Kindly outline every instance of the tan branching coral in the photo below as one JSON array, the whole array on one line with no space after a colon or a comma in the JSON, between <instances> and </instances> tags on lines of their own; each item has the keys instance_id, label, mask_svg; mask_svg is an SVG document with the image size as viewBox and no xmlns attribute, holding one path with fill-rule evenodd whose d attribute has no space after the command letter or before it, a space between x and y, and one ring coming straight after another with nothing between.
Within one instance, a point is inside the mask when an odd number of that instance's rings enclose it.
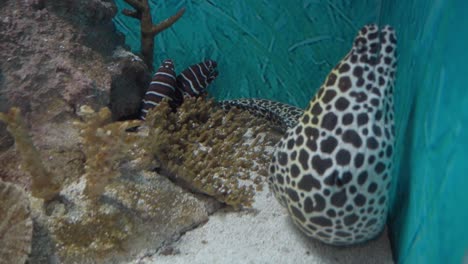
<instances>
[{"instance_id":1,"label":"tan branching coral","mask_svg":"<svg viewBox=\"0 0 468 264\"><path fill-rule=\"evenodd\" d=\"M55 180L52 174L46 169L41 160L39 153L35 147L28 133L25 125L21 117L20 109L13 107L6 113L0 113L0 121L6 122L8 131L11 133L15 140L16 149L20 152L22 159L22 167L31 174L32 181L31 190L33 196L43 199L47 201L56 196L60 190L60 185Z\"/></svg>"},{"instance_id":2,"label":"tan branching coral","mask_svg":"<svg viewBox=\"0 0 468 264\"><path fill-rule=\"evenodd\" d=\"M26 260L31 250L32 230L32 222L30 214L29 200L25 192L14 184L8 183L0 180L0 264L13 263L25 263Z\"/></svg>"},{"instance_id":3,"label":"tan branching coral","mask_svg":"<svg viewBox=\"0 0 468 264\"><path fill-rule=\"evenodd\" d=\"M147 0L123 0L131 6L136 10L124 9L123 14L127 16L135 18L140 20L141 40L141 51L143 59L146 65L152 70L154 47L154 37L161 32L166 29L173 25L185 12L185 8L180 9L176 14L161 22L155 25L153 24L150 6Z\"/></svg>"},{"instance_id":4,"label":"tan branching coral","mask_svg":"<svg viewBox=\"0 0 468 264\"><path fill-rule=\"evenodd\" d=\"M83 106L80 113L84 118L86 122L74 123L79 127L83 145L83 151L86 157L85 168L86 186L84 193L90 198L94 200L103 193L110 180L120 175L119 168L122 162L133 159L139 150L138 143L139 138L137 134L127 132L128 128L134 127L139 125L140 121L136 120L121 122L112 122L110 109L106 108L102 108L98 113L94 112L90 107Z\"/></svg>"},{"instance_id":5,"label":"tan branching coral","mask_svg":"<svg viewBox=\"0 0 468 264\"><path fill-rule=\"evenodd\" d=\"M232 109L227 113L216 107L213 101L202 98L187 98L175 114L165 101L148 114L146 121L149 127L149 142L143 146L160 160L162 164L166 164L168 171L178 180L183 182L196 191L204 193L234 207L251 206L254 192L254 184L248 184L251 179L249 173L256 170L264 173L264 168L256 165L254 161L264 158L262 149L254 149L264 146L258 142L259 138L248 144L242 138L249 132L255 136L265 128L260 121L252 117L249 113L236 109Z\"/></svg>"},{"instance_id":6,"label":"tan branching coral","mask_svg":"<svg viewBox=\"0 0 468 264\"><path fill-rule=\"evenodd\" d=\"M80 133L81 151L85 159L84 177L86 181L81 180L64 185L60 194L68 200L64 203L59 199L49 204L48 210L44 216L57 250L58 257L63 261L80 263L93 259L105 260L116 254L144 231L139 225L144 220L163 225L160 214L168 214L168 219L189 225L192 215L197 215L199 222L208 216L198 214L199 209L189 210L193 205L186 202L186 192L180 190L174 195L176 189L168 191L159 184L145 185L158 177L174 188L173 183L154 173L143 174L152 160L158 160L163 174L193 190L213 197L236 208L252 205L255 188L261 186L265 175L269 157L264 149L272 144L262 136L265 129L264 122L253 117L247 112L236 109L225 112L217 107L213 100L188 98L175 113L166 101L149 113L145 123L141 121L112 122L109 109L103 108L97 112L83 105L78 113L82 120L75 123ZM1 114L2 120L7 122L11 133L15 136L17 147L30 168L38 168L34 173L49 180L53 178L43 166L19 116L19 110L13 109L7 114ZM185 203L183 213L164 211L176 207L171 202L178 204ZM46 197L52 197L59 191L55 186L53 194ZM9 213L3 213L0 205L0 217ZM4 225L0 224L1 233ZM83 199L83 192L87 199ZM195 204L197 200L192 197Z\"/></svg>"}]
</instances>

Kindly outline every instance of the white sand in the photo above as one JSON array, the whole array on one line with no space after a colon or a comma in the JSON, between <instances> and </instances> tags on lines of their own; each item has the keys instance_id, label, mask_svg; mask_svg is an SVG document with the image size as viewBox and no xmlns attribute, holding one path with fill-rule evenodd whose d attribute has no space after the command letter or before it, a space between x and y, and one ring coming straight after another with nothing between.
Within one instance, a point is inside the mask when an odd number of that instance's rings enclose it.
<instances>
[{"instance_id":1,"label":"white sand","mask_svg":"<svg viewBox=\"0 0 468 264\"><path fill-rule=\"evenodd\" d=\"M153 263L166 264L188 263L192 264L205 263L393 263L390 246L386 232L378 239L361 246L342 248L328 246L308 238L298 231L290 220L286 210L281 207L269 191L267 186L263 186L265 191L257 192L253 211L233 212L219 211L210 217L209 221L204 225L186 233L180 240L170 246L176 254L148 256L134 262L140 264L148 264Z\"/></svg>"}]
</instances>

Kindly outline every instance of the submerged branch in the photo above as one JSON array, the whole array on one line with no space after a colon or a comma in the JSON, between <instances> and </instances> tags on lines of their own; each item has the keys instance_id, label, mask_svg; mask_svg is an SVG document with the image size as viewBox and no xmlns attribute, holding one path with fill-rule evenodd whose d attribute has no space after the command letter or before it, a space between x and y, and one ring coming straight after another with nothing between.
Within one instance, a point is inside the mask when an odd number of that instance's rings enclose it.
<instances>
[{"instance_id":1,"label":"submerged branch","mask_svg":"<svg viewBox=\"0 0 468 264\"><path fill-rule=\"evenodd\" d=\"M156 25L155 24L152 28L152 33L153 35L157 35L157 34L173 25L178 19L180 19L185 12L185 8L186 7L182 8L174 15Z\"/></svg>"},{"instance_id":2,"label":"submerged branch","mask_svg":"<svg viewBox=\"0 0 468 264\"><path fill-rule=\"evenodd\" d=\"M185 8L181 8L176 14L157 24L153 24L150 6L148 0L123 0L127 3L132 6L135 10L125 9L122 12L124 15L140 20L141 42L141 55L143 60L148 67L152 70L153 68L154 42L154 37L158 34L171 26L178 20L181 18L185 11Z\"/></svg>"}]
</instances>

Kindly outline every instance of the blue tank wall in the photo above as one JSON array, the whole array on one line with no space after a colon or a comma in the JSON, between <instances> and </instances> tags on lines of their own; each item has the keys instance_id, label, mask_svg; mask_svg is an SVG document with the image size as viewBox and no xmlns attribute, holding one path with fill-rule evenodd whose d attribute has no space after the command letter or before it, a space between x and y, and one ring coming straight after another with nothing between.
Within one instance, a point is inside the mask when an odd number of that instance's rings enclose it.
<instances>
[{"instance_id":1,"label":"blue tank wall","mask_svg":"<svg viewBox=\"0 0 468 264\"><path fill-rule=\"evenodd\" d=\"M275 1L248 0L240 1L210 1L150 0L154 21L160 21L168 17L184 6L188 9L182 18L170 28L156 37L155 64L168 57L174 58L177 72L206 58L217 60L220 74L208 91L219 99L246 97L257 97L273 99L298 106L305 107L309 100L321 84L331 67L347 53L355 34L364 23L377 20L380 0L362 0L361 8L354 8L351 1L332 1L328 4L321 3L326 1L309 0ZM119 14L115 20L117 26L127 37L127 42L135 52L139 50L139 22ZM122 0L115 0L119 8L128 7Z\"/></svg>"},{"instance_id":2,"label":"blue tank wall","mask_svg":"<svg viewBox=\"0 0 468 264\"><path fill-rule=\"evenodd\" d=\"M395 27L399 36L399 65L397 85L398 93L396 105L401 119L398 127L401 166L394 172L397 177L395 198L389 221L394 252L400 263L461 263L462 258L468 249L468 188L468 89L467 85L468 69L466 65L468 41L468 2L464 1L387 0L383 7L382 19ZM407 124L405 118L408 113L409 117Z\"/></svg>"},{"instance_id":3,"label":"blue tank wall","mask_svg":"<svg viewBox=\"0 0 468 264\"><path fill-rule=\"evenodd\" d=\"M177 72L208 57L217 61L220 74L208 91L219 99L250 97L269 98L304 108L332 67L346 54L358 29L366 23L390 24L396 28L399 42L399 63L395 99L397 143L392 202L389 220L390 234L395 257L400 263L459 263L468 244L468 229L464 223L468 218L468 196L464 190L468 185L468 157L464 149L468 144L468 87L463 86L468 67L462 67L468 59L468 22L463 10L468 10L468 5L461 0L448 1L440 0L365 0L357 1L293 0L285 1L279 0L209 1L151 0L154 20L160 21L175 13L183 5L188 10L176 24L156 37L155 65L167 58L174 59ZM134 51L139 52L139 25L137 21L119 14L115 20L118 29L126 35L126 42ZM116 0L119 10L128 6L121 0Z\"/></svg>"}]
</instances>

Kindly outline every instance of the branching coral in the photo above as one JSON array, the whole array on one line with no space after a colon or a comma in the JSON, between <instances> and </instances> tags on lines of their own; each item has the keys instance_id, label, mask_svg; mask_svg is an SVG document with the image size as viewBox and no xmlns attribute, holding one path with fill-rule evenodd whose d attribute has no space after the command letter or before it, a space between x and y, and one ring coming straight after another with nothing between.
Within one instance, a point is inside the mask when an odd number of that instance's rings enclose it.
<instances>
[{"instance_id":1,"label":"branching coral","mask_svg":"<svg viewBox=\"0 0 468 264\"><path fill-rule=\"evenodd\" d=\"M148 114L146 121L149 127L149 142L145 146L148 152L153 153L176 179L183 182L190 187L235 207L251 206L253 199L254 189L253 185L244 184L249 181L249 173L256 170L261 172L263 168L255 165L255 161L261 159L264 152L255 148L262 147L258 139L246 145L242 137L250 131L255 135L265 128L259 121L246 112L236 109L232 109L226 114L223 110L216 108L213 101L202 98L187 98L175 114L166 102L162 103Z\"/></svg>"},{"instance_id":2,"label":"branching coral","mask_svg":"<svg viewBox=\"0 0 468 264\"><path fill-rule=\"evenodd\" d=\"M126 132L128 128L139 125L141 121L111 122L110 111L105 107L97 113L83 106L82 116L87 116L85 122L79 123L86 161L85 171L87 180L85 194L93 199L103 193L106 186L110 180L120 175L119 168L122 162L132 160L138 157L144 165L148 163L148 158L155 158L159 160L162 165L176 180L193 190L212 196L223 202L235 207L250 206L253 199L254 187L257 182L253 183L250 178L250 173L256 170L261 174L266 174L265 167L267 158L258 137L252 142L246 143L243 137L249 132L255 136L261 131L265 129L261 121L238 109L231 109L227 114L222 110L217 108L213 101L202 98L187 98L178 111L174 113L165 100L152 111L147 120L148 134Z\"/></svg>"},{"instance_id":3,"label":"branching coral","mask_svg":"<svg viewBox=\"0 0 468 264\"><path fill-rule=\"evenodd\" d=\"M201 222L204 218L199 209L189 210L197 200L190 196L193 201L188 203L186 193L179 188L177 193L168 186L175 186L164 178L168 185L164 187L154 182L150 187L144 184L156 180L156 174L147 174L152 179L145 179L138 175L146 169L152 160L158 160L162 169L169 176L193 190L213 197L236 208L252 205L255 187L260 187L264 177L254 175L266 175L266 166L269 160L264 147L270 143L261 136L264 129L263 121L253 118L249 113L236 109L226 112L216 107L213 101L202 98L187 98L175 113L165 100L157 107L150 111L144 124L140 121L112 122L109 109L103 108L97 112L86 106L81 107L78 113L83 121L74 123L80 129L81 149L86 159L84 168L86 181L79 181L65 186L61 193L66 198L66 202L49 203L51 210L46 215L46 221L60 258L65 262L82 262L96 257L103 260L115 255L133 239L147 230L138 226L141 220L150 221L156 226L164 224L162 218L189 226L193 218ZM2 120L6 121L20 151L32 168L39 168L33 174L51 179L50 173L44 168L19 117L19 110L13 109L10 113L1 115ZM139 132L128 132L132 127L140 126ZM168 209L184 203L184 206L172 211ZM123 171L125 176L114 181ZM52 194L58 193L58 185ZM83 199L82 190L88 199ZM98 199L102 194L106 194L102 199Z\"/></svg>"},{"instance_id":4,"label":"branching coral","mask_svg":"<svg viewBox=\"0 0 468 264\"><path fill-rule=\"evenodd\" d=\"M85 176L87 180L86 186L84 193L93 200L103 193L106 186L110 180L120 175L119 171L119 167L123 161L133 159L139 148L137 143L139 138L136 133L130 133L126 131L129 128L139 125L140 121L111 122L111 111L107 108L102 108L98 113L94 112L91 108L84 106L81 110L81 115L85 118L85 122L75 124L81 128L80 133L83 145L83 151L86 157L85 170Z\"/></svg>"},{"instance_id":5,"label":"branching coral","mask_svg":"<svg viewBox=\"0 0 468 264\"><path fill-rule=\"evenodd\" d=\"M32 177L32 183L31 187L32 195L36 197L41 198L47 201L50 200L57 195L60 190L60 186L55 180L53 176L45 167L42 162L38 151L34 146L23 121L21 115L19 108L11 108L8 113L0 113L0 120L6 123L8 131L12 134L15 140L16 147L20 153L22 158L22 165L26 171L30 173Z\"/></svg>"},{"instance_id":6,"label":"branching coral","mask_svg":"<svg viewBox=\"0 0 468 264\"><path fill-rule=\"evenodd\" d=\"M124 15L135 18L140 20L141 40L141 51L143 59L147 66L152 70L153 68L154 38L157 34L168 28L176 22L185 12L185 8L180 9L176 14L161 22L155 25L153 24L150 7L148 1L149 0L123 0L127 3L132 6L135 10L124 9L123 12Z\"/></svg>"}]
</instances>

